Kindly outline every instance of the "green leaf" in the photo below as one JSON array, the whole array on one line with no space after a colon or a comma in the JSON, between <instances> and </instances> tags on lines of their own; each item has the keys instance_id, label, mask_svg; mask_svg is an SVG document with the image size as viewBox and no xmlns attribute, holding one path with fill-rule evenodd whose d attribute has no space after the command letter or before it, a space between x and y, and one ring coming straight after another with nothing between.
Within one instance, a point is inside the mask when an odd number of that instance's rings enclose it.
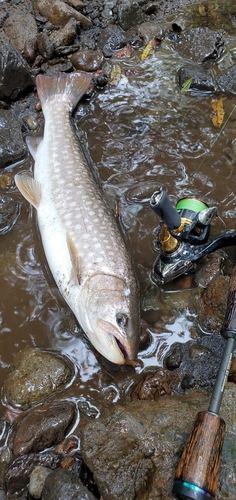
<instances>
[{"instance_id":1,"label":"green leaf","mask_svg":"<svg viewBox=\"0 0 236 500\"><path fill-rule=\"evenodd\" d=\"M183 84L181 89L179 93L182 95L189 91L190 88L193 81L193 77L192 77L188 79L183 83Z\"/></svg>"}]
</instances>

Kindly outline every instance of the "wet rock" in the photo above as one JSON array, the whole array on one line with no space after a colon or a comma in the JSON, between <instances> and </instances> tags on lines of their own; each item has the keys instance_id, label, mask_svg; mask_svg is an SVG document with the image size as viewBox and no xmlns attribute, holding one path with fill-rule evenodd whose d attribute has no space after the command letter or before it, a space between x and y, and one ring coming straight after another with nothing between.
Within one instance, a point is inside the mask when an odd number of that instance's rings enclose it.
<instances>
[{"instance_id":1,"label":"wet rock","mask_svg":"<svg viewBox=\"0 0 236 500\"><path fill-rule=\"evenodd\" d=\"M116 500L120 498L127 500L134 498L140 499L174 500L171 491L174 477L179 460L181 454L195 417L199 410L207 410L209 398L204 394L193 391L192 393L180 397L172 396L165 396L159 399L158 403L149 401L136 401L124 406L118 406L111 408L100 418L93 422L89 422L83 430L82 443L82 455L86 463L93 473L103 500ZM236 395L236 387L226 389L220 414L227 420L227 429L220 473L220 487L217 494L217 500L229 500L234 497L236 468L236 443L234 409L234 399Z\"/></svg>"},{"instance_id":2,"label":"wet rock","mask_svg":"<svg viewBox=\"0 0 236 500\"><path fill-rule=\"evenodd\" d=\"M29 491L30 495L34 498L37 499L41 498L41 496L46 477L51 473L51 470L45 467L41 466L37 466L32 472L30 476Z\"/></svg>"},{"instance_id":3,"label":"wet rock","mask_svg":"<svg viewBox=\"0 0 236 500\"><path fill-rule=\"evenodd\" d=\"M53 55L54 51L54 45L51 40L47 35L46 33L42 32L37 35L37 47L40 54L45 59L51 59Z\"/></svg>"},{"instance_id":4,"label":"wet rock","mask_svg":"<svg viewBox=\"0 0 236 500\"><path fill-rule=\"evenodd\" d=\"M28 40L27 39L24 45L24 56L27 62L29 63L33 63L35 59L36 55L37 47L37 43L36 36L35 38Z\"/></svg>"},{"instance_id":5,"label":"wet rock","mask_svg":"<svg viewBox=\"0 0 236 500\"><path fill-rule=\"evenodd\" d=\"M100 51L86 50L81 50L76 52L72 55L70 59L74 67L78 70L80 70L90 72L96 71L102 68L103 60L103 56L101 52Z\"/></svg>"},{"instance_id":6,"label":"wet rock","mask_svg":"<svg viewBox=\"0 0 236 500\"><path fill-rule=\"evenodd\" d=\"M227 70L215 79L221 91L230 95L235 96L236 94L236 65L234 65Z\"/></svg>"},{"instance_id":7,"label":"wet rock","mask_svg":"<svg viewBox=\"0 0 236 500\"><path fill-rule=\"evenodd\" d=\"M183 358L183 355L182 346L179 344L174 345L174 346L171 351L165 359L165 365L168 370L173 370L179 367L181 363Z\"/></svg>"},{"instance_id":8,"label":"wet rock","mask_svg":"<svg viewBox=\"0 0 236 500\"><path fill-rule=\"evenodd\" d=\"M182 34L179 42L174 43L174 47L183 58L188 59L193 62L202 63L209 59L215 59L219 58L222 54L224 49L225 43L223 36L222 31L212 31L208 27L204 28L193 28L186 31Z\"/></svg>"},{"instance_id":9,"label":"wet rock","mask_svg":"<svg viewBox=\"0 0 236 500\"><path fill-rule=\"evenodd\" d=\"M157 40L162 40L163 36L163 31L162 26L156 23L152 22L144 22L138 27L137 32L138 36L140 36L143 40L144 44L146 45L152 40L155 38Z\"/></svg>"},{"instance_id":10,"label":"wet rock","mask_svg":"<svg viewBox=\"0 0 236 500\"><path fill-rule=\"evenodd\" d=\"M104 54L104 51L111 51L111 53L124 47L127 43L127 39L125 34L118 25L109 25L104 29L102 30L97 42L98 48L100 48L103 52Z\"/></svg>"},{"instance_id":11,"label":"wet rock","mask_svg":"<svg viewBox=\"0 0 236 500\"><path fill-rule=\"evenodd\" d=\"M16 12L16 13L13 12L6 20L4 23L4 30L7 35L8 36L12 46L19 50L20 52L23 51L25 43L28 40L36 37L37 33L37 25L35 19L29 12L24 14Z\"/></svg>"},{"instance_id":12,"label":"wet rock","mask_svg":"<svg viewBox=\"0 0 236 500\"><path fill-rule=\"evenodd\" d=\"M54 402L38 406L29 412L18 425L14 440L13 450L15 455L25 454L31 452L37 452L50 447L52 445L63 441L67 432L75 417L76 412L74 404L68 401Z\"/></svg>"},{"instance_id":13,"label":"wet rock","mask_svg":"<svg viewBox=\"0 0 236 500\"><path fill-rule=\"evenodd\" d=\"M91 21L82 14L72 7L68 5L62 1L58 0L35 0L34 4L34 8L39 11L41 15L47 18L52 24L57 26L64 25L69 21L69 19L73 18L80 23L85 30L91 26Z\"/></svg>"},{"instance_id":14,"label":"wet rock","mask_svg":"<svg viewBox=\"0 0 236 500\"><path fill-rule=\"evenodd\" d=\"M64 387L69 383L73 375L73 371L66 358L44 351L37 349L27 348L16 355L15 368L8 376L5 381L5 395L9 403L13 405L20 405L26 407L42 400L52 393Z\"/></svg>"},{"instance_id":15,"label":"wet rock","mask_svg":"<svg viewBox=\"0 0 236 500\"><path fill-rule=\"evenodd\" d=\"M192 388L203 390L207 390L213 387L216 377L225 344L225 340L219 335L214 334L212 335L203 336L199 341L190 341L185 344L181 344L182 356L181 363L177 368L173 369L174 373L178 375L181 382L180 387L183 392ZM166 360L164 360L164 365L166 366Z\"/></svg>"},{"instance_id":16,"label":"wet rock","mask_svg":"<svg viewBox=\"0 0 236 500\"><path fill-rule=\"evenodd\" d=\"M221 328L223 322L226 309L227 297L228 296L229 278L225 276L218 276L212 281L211 281L206 290L203 291L200 296L199 311L199 323L203 331L208 332L219 332Z\"/></svg>"},{"instance_id":17,"label":"wet rock","mask_svg":"<svg viewBox=\"0 0 236 500\"><path fill-rule=\"evenodd\" d=\"M55 48L56 49L62 46L68 46L73 43L77 35L79 24L74 18L71 18L66 24L64 27L58 30L53 32L49 37Z\"/></svg>"},{"instance_id":18,"label":"wet rock","mask_svg":"<svg viewBox=\"0 0 236 500\"><path fill-rule=\"evenodd\" d=\"M26 63L23 58L17 50L9 46L0 46L0 99L9 99L13 100L20 96L25 90L33 86L34 82L30 72L30 69Z\"/></svg>"},{"instance_id":19,"label":"wet rock","mask_svg":"<svg viewBox=\"0 0 236 500\"><path fill-rule=\"evenodd\" d=\"M178 71L177 75L180 88L182 88L183 84L190 78L193 78L191 85L190 92L194 91L195 92L209 92L214 93L217 87L215 79L213 73L210 69L206 69L198 65L189 64L181 67Z\"/></svg>"},{"instance_id":20,"label":"wet rock","mask_svg":"<svg viewBox=\"0 0 236 500\"><path fill-rule=\"evenodd\" d=\"M84 4L83 3L81 0L68 0L68 4L72 6L73 8L78 9L82 9Z\"/></svg>"},{"instance_id":21,"label":"wet rock","mask_svg":"<svg viewBox=\"0 0 236 500\"><path fill-rule=\"evenodd\" d=\"M21 210L21 203L15 200L9 196L0 194L0 235L10 231L15 224L20 214Z\"/></svg>"},{"instance_id":22,"label":"wet rock","mask_svg":"<svg viewBox=\"0 0 236 500\"><path fill-rule=\"evenodd\" d=\"M0 155L0 168L3 168L20 160L23 159L27 151L25 143L24 143L19 122L16 119L12 111L10 110L0 109L0 134L1 138Z\"/></svg>"},{"instance_id":23,"label":"wet rock","mask_svg":"<svg viewBox=\"0 0 236 500\"><path fill-rule=\"evenodd\" d=\"M234 383L235 385L236 383L236 357L233 357L230 368L229 373L228 381L229 379L229 381Z\"/></svg>"},{"instance_id":24,"label":"wet rock","mask_svg":"<svg viewBox=\"0 0 236 500\"><path fill-rule=\"evenodd\" d=\"M49 474L46 478L42 493L42 500L96 500L93 494L85 487L81 481L73 472L63 469L57 469Z\"/></svg>"},{"instance_id":25,"label":"wet rock","mask_svg":"<svg viewBox=\"0 0 236 500\"><path fill-rule=\"evenodd\" d=\"M206 256L202 259L198 270L195 274L195 281L201 288L206 288L212 280L221 274L221 268L224 258L222 251L217 251L213 253Z\"/></svg>"},{"instance_id":26,"label":"wet rock","mask_svg":"<svg viewBox=\"0 0 236 500\"><path fill-rule=\"evenodd\" d=\"M164 368L160 368L154 373L145 374L145 375L132 392L131 399L134 400L146 400L155 401L165 394L171 394L173 385L179 383L179 378L170 371Z\"/></svg>"},{"instance_id":27,"label":"wet rock","mask_svg":"<svg viewBox=\"0 0 236 500\"><path fill-rule=\"evenodd\" d=\"M137 26L145 21L145 17L144 13L138 3L134 2L123 2L118 6L117 11L117 19L119 24L123 30L127 31L132 28Z\"/></svg>"},{"instance_id":28,"label":"wet rock","mask_svg":"<svg viewBox=\"0 0 236 500\"><path fill-rule=\"evenodd\" d=\"M27 487L29 483L31 473L32 473L36 466L43 466L52 469L54 469L60 466L61 457L55 453L51 452L44 453L38 454L33 454L23 455L19 457L13 459L7 467L5 473L5 483L8 494L15 494L23 492Z\"/></svg>"}]
</instances>

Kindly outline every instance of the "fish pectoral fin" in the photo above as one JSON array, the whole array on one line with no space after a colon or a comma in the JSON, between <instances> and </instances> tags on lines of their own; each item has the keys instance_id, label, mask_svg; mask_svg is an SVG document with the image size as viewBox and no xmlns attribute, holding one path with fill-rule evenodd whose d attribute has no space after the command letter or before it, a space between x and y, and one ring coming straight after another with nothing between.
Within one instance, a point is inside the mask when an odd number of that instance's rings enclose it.
<instances>
[{"instance_id":1,"label":"fish pectoral fin","mask_svg":"<svg viewBox=\"0 0 236 500\"><path fill-rule=\"evenodd\" d=\"M33 205L36 209L39 207L41 198L41 184L37 181L29 176L25 175L16 174L14 178L15 180L16 185L21 193L29 203Z\"/></svg>"},{"instance_id":2,"label":"fish pectoral fin","mask_svg":"<svg viewBox=\"0 0 236 500\"><path fill-rule=\"evenodd\" d=\"M66 239L67 237L67 244L69 252L72 265L71 281L75 284L79 285L81 281L80 276L80 261L76 247L71 237L70 237L67 232Z\"/></svg>"}]
</instances>

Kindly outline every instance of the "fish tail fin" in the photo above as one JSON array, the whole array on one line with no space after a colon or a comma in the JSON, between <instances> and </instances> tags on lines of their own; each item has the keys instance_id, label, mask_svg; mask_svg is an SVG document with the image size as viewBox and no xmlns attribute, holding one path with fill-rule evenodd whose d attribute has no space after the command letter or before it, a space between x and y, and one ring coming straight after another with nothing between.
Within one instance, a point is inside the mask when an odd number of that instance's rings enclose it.
<instances>
[{"instance_id":1,"label":"fish tail fin","mask_svg":"<svg viewBox=\"0 0 236 500\"><path fill-rule=\"evenodd\" d=\"M53 100L58 101L59 97L62 100L67 101L72 111L76 105L82 97L88 88L91 82L91 76L86 73L79 73L75 72L69 74L51 75L38 75L36 78L37 92L43 108L45 103L53 101Z\"/></svg>"}]
</instances>

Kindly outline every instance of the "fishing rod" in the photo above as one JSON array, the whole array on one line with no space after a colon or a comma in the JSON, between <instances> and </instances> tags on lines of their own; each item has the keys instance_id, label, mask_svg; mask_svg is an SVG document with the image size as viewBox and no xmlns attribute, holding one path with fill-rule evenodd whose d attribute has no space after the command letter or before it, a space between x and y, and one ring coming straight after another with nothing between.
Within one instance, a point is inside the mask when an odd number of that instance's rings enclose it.
<instances>
[{"instance_id":1,"label":"fishing rod","mask_svg":"<svg viewBox=\"0 0 236 500\"><path fill-rule=\"evenodd\" d=\"M172 492L177 499L188 500L213 500L216 494L221 457L226 425L224 420L219 415L219 411L225 386L228 376L233 352L236 346L236 263L235 263L230 281L226 312L221 332L222 335L226 340L225 346L208 410L199 412L196 417L177 469Z\"/></svg>"}]
</instances>

